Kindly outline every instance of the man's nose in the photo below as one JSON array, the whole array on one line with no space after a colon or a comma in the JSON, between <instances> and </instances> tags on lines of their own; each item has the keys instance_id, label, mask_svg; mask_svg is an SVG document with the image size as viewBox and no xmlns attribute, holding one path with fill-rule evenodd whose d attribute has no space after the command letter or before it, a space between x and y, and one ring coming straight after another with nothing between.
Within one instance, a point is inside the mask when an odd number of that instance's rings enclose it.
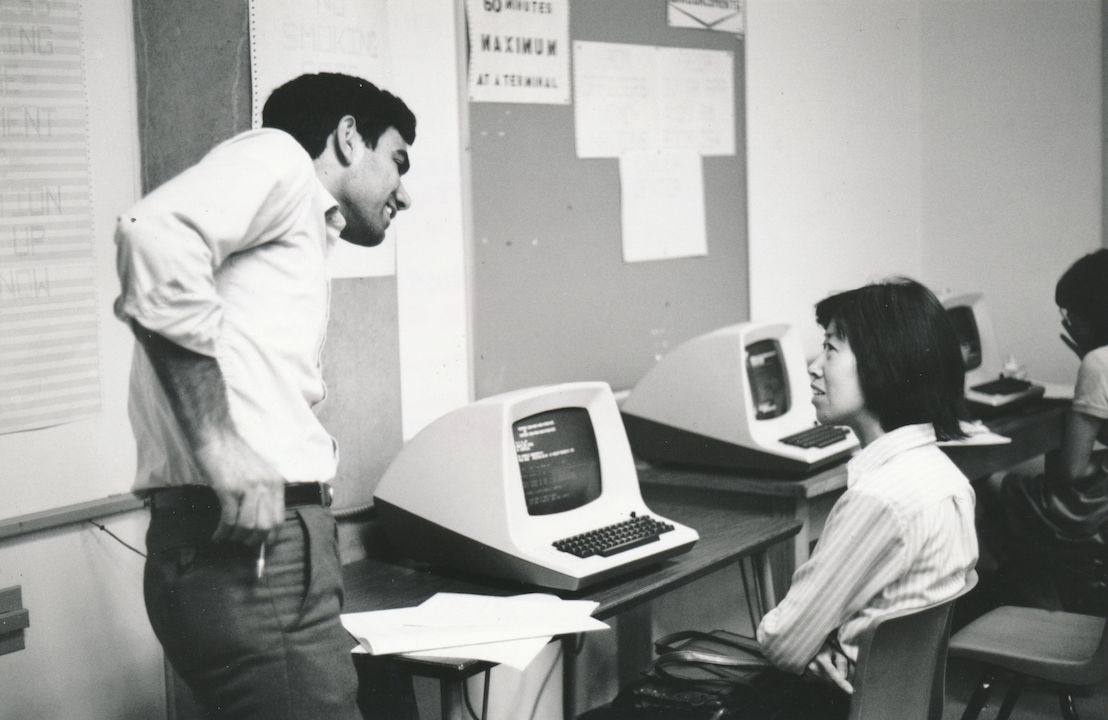
<instances>
[{"instance_id":1,"label":"man's nose","mask_svg":"<svg viewBox=\"0 0 1108 720\"><path fill-rule=\"evenodd\" d=\"M411 197L407 192L403 184L400 184L395 193L398 209L405 210L411 206Z\"/></svg>"}]
</instances>

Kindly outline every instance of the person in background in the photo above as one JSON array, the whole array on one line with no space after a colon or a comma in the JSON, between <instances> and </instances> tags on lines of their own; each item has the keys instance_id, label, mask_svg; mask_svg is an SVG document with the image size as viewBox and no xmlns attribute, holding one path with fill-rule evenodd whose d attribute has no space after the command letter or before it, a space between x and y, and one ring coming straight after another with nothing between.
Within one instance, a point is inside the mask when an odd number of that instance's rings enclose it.
<instances>
[{"instance_id":1,"label":"person in background","mask_svg":"<svg viewBox=\"0 0 1108 720\"><path fill-rule=\"evenodd\" d=\"M808 368L818 422L851 427L862 447L847 465L847 490L833 506L812 557L796 571L786 596L761 622L756 632L762 652L781 672L772 674L778 689L773 695L783 718L845 717L852 691L851 679L861 634L879 616L948 599L962 590L977 560L978 549L974 523L975 495L968 481L935 443L964 436L959 419L963 411L964 370L957 337L943 306L927 288L917 282L900 278L833 295L817 303L816 316L825 333L822 350Z\"/></svg>"},{"instance_id":2,"label":"person in background","mask_svg":"<svg viewBox=\"0 0 1108 720\"><path fill-rule=\"evenodd\" d=\"M985 494L980 528L984 547L997 561L1004 591L1011 602L1096 614L1108 613L1108 453L1095 445L1108 443L1108 249L1101 249L1081 257L1068 268L1056 284L1055 301L1062 316L1063 340L1080 359L1072 405L1066 420L1058 461L1049 463L1040 474L1014 473L989 479L991 492Z\"/></svg>"},{"instance_id":3,"label":"person in background","mask_svg":"<svg viewBox=\"0 0 1108 720\"><path fill-rule=\"evenodd\" d=\"M114 310L137 337L130 383L129 412L138 447L138 471L132 490L150 503L144 593L149 619L170 663L211 717L273 720L358 718L357 679L350 654L353 642L341 626L342 580L330 486L339 459L335 442L312 411L327 395L319 365L329 312L328 252L340 239L363 247L379 245L395 215L411 205L401 179L409 168L409 147L415 140L415 117L403 101L362 78L325 73L299 76L274 91L264 106L262 128L242 133L215 147L198 163L154 190L119 218L116 236L120 292Z\"/></svg>"}]
</instances>

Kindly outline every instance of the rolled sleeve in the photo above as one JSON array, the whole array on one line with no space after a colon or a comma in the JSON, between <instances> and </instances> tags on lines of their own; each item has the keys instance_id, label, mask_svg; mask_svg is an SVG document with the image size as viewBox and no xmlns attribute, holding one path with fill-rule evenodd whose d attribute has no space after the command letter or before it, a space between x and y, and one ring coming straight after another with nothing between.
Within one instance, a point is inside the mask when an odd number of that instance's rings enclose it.
<instances>
[{"instance_id":1,"label":"rolled sleeve","mask_svg":"<svg viewBox=\"0 0 1108 720\"><path fill-rule=\"evenodd\" d=\"M790 590L780 604L764 617L756 633L766 656L779 668L800 675L823 645L829 635L860 610L879 592L903 572L905 564L905 549L901 523L892 509L882 499L862 494L847 493L834 506L813 556L796 571Z\"/></svg>"}]
</instances>

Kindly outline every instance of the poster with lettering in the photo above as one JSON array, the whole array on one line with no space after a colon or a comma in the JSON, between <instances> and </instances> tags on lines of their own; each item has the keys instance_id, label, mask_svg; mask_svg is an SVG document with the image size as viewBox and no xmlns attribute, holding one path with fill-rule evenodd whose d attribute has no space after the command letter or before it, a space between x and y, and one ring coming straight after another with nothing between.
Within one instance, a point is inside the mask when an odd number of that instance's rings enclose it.
<instances>
[{"instance_id":1,"label":"poster with lettering","mask_svg":"<svg viewBox=\"0 0 1108 720\"><path fill-rule=\"evenodd\" d=\"M0 434L62 425L100 411L100 383L97 308L91 211L88 115L82 17L79 0L0 0Z\"/></svg>"},{"instance_id":2,"label":"poster with lettering","mask_svg":"<svg viewBox=\"0 0 1108 720\"><path fill-rule=\"evenodd\" d=\"M498 102L548 104L569 104L571 97L569 65L569 17L568 0L466 0L469 35L470 59L468 84L470 100L476 102Z\"/></svg>"},{"instance_id":3,"label":"poster with lettering","mask_svg":"<svg viewBox=\"0 0 1108 720\"><path fill-rule=\"evenodd\" d=\"M260 127L263 105L274 88L304 73L339 72L364 78L385 89L391 89L386 0L249 0L253 127ZM346 242L337 243L328 257L331 277L365 277L395 275L395 231L390 229L381 245L371 248L358 247Z\"/></svg>"},{"instance_id":4,"label":"poster with lettering","mask_svg":"<svg viewBox=\"0 0 1108 720\"><path fill-rule=\"evenodd\" d=\"M744 33L745 20L744 7L747 0L667 0L667 23L673 27L685 27L731 33L740 35Z\"/></svg>"}]
</instances>

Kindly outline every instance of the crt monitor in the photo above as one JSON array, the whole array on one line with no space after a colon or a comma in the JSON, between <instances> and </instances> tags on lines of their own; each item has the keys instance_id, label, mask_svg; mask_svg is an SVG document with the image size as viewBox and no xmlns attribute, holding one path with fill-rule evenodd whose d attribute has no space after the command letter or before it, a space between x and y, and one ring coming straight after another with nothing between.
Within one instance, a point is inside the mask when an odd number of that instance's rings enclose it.
<instances>
[{"instance_id":1,"label":"crt monitor","mask_svg":"<svg viewBox=\"0 0 1108 720\"><path fill-rule=\"evenodd\" d=\"M848 428L817 425L805 359L797 331L786 323L747 322L724 327L687 341L667 354L640 379L620 407L633 449L638 456L655 463L749 472L773 476L804 476L848 457L858 446L857 440Z\"/></svg>"},{"instance_id":2,"label":"crt monitor","mask_svg":"<svg viewBox=\"0 0 1108 720\"><path fill-rule=\"evenodd\" d=\"M1044 387L1021 378L1002 377L1003 364L999 354L995 335L986 300L982 293L972 292L946 295L941 299L958 335L965 371L965 395L970 407L980 414L986 414L990 411L999 410L1040 397L1044 394Z\"/></svg>"},{"instance_id":3,"label":"crt monitor","mask_svg":"<svg viewBox=\"0 0 1108 720\"><path fill-rule=\"evenodd\" d=\"M579 382L524 389L479 400L440 417L407 442L386 471L375 492L374 503L389 539L410 556L448 567L550 588L577 590L688 550L698 538L696 531L651 512L642 499L634 461L610 386L603 382Z\"/></svg>"}]
</instances>

